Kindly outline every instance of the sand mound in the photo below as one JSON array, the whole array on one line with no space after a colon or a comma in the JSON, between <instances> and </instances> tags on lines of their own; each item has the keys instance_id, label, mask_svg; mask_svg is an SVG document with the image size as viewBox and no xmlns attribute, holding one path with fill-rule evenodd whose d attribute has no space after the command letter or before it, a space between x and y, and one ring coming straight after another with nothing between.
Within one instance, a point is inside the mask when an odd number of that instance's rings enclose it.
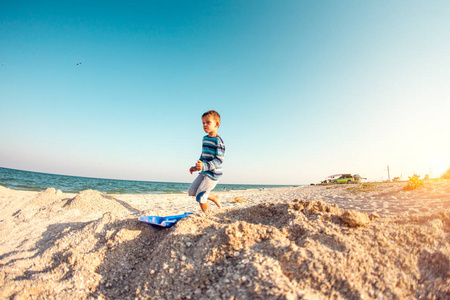
<instances>
[{"instance_id":1,"label":"sand mound","mask_svg":"<svg viewBox=\"0 0 450 300\"><path fill-rule=\"evenodd\" d=\"M382 296L388 298L450 298L450 210L422 215L369 218L366 214L340 209L334 205L326 205L321 202L295 200L279 204L267 203L244 209L215 211L186 217L170 229L158 229L132 219L118 219L108 212L100 220L84 223L64 223L48 229L47 240L37 244L38 249L42 246L42 255L33 259L33 265L28 268L16 269L6 263L0 276L1 296L6 297L26 295L76 299L95 298L118 299L136 298L147 299L238 299L261 298L274 299L323 298L370 299Z\"/></svg>"},{"instance_id":2,"label":"sand mound","mask_svg":"<svg viewBox=\"0 0 450 300\"><path fill-rule=\"evenodd\" d=\"M84 213L88 214L91 213L105 213L110 212L119 216L129 214L130 210L125 203L121 203L116 199L112 197L94 190L86 190L77 194L74 198L69 201L65 207L69 209L78 209Z\"/></svg>"},{"instance_id":3,"label":"sand mound","mask_svg":"<svg viewBox=\"0 0 450 300\"><path fill-rule=\"evenodd\" d=\"M1 185L0 186L0 193L5 194L10 191L12 191L10 189L5 187Z\"/></svg>"},{"instance_id":4,"label":"sand mound","mask_svg":"<svg viewBox=\"0 0 450 300\"><path fill-rule=\"evenodd\" d=\"M60 190L57 190L53 188L47 188L45 191L38 193L35 197L30 200L30 204L39 205L37 206L42 206L51 204L56 201L61 197L62 193Z\"/></svg>"},{"instance_id":5,"label":"sand mound","mask_svg":"<svg viewBox=\"0 0 450 300\"><path fill-rule=\"evenodd\" d=\"M60 199L63 194L60 190L56 190L53 188L47 188L45 191L38 193L33 197L29 200L26 200L26 204L12 214L13 221L17 224L21 222L28 222L35 218L51 218L54 214L59 213L61 203Z\"/></svg>"},{"instance_id":6,"label":"sand mound","mask_svg":"<svg viewBox=\"0 0 450 300\"><path fill-rule=\"evenodd\" d=\"M0 199L3 198L8 198L12 196L13 194L14 196L14 191L11 189L4 186L0 185Z\"/></svg>"}]
</instances>

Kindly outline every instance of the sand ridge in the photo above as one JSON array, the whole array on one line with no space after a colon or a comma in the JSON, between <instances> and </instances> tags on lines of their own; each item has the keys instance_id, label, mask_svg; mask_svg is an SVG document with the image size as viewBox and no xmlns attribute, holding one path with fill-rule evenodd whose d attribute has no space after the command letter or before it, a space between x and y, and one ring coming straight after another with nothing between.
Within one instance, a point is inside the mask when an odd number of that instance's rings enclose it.
<instances>
[{"instance_id":1,"label":"sand ridge","mask_svg":"<svg viewBox=\"0 0 450 300\"><path fill-rule=\"evenodd\" d=\"M220 193L223 209L212 209L206 214L200 213L197 202L186 195L105 195L96 191L84 191L77 194L65 194L52 189L39 193L14 191L0 187L0 297L16 299L103 299L233 299L263 298L272 299L315 299L343 298L356 299L397 298L419 298L442 299L450 297L450 201L448 181L431 182L418 190L404 191L401 184L381 184L372 190L358 191L356 185L328 186L315 186L239 192L235 191ZM137 221L137 216L150 214L171 215L186 211L196 212L170 229L159 229ZM32 217L20 218L22 211L27 211ZM246 201L233 202L237 197Z\"/></svg>"}]
</instances>

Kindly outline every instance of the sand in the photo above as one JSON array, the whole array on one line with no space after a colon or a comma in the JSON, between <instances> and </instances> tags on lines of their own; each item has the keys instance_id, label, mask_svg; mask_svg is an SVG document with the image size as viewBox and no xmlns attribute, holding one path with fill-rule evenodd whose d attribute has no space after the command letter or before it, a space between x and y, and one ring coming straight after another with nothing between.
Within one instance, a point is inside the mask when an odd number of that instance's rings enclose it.
<instances>
[{"instance_id":1,"label":"sand","mask_svg":"<svg viewBox=\"0 0 450 300\"><path fill-rule=\"evenodd\" d=\"M0 298L5 299L405 299L450 299L450 181L426 181L424 186L411 190L404 190L405 183L383 183L360 185L310 186L250 191L232 191L220 193L222 209L212 206L207 213L202 213L194 199L184 194L168 195L107 195L90 190L71 195L50 188L42 192L15 191L0 186ZM156 228L138 221L138 216L151 215L165 216L193 212L170 229Z\"/></svg>"}]
</instances>

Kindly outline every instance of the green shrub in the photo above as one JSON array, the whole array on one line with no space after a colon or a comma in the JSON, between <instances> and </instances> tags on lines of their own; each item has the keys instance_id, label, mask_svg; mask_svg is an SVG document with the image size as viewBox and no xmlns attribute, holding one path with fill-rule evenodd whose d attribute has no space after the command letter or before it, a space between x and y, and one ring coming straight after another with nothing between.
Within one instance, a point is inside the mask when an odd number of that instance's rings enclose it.
<instances>
[{"instance_id":1,"label":"green shrub","mask_svg":"<svg viewBox=\"0 0 450 300\"><path fill-rule=\"evenodd\" d=\"M419 180L420 176L416 174L415 174L411 177L409 177L408 185L403 188L406 190L410 190L415 189L420 186L423 186L424 184L423 180Z\"/></svg>"}]
</instances>

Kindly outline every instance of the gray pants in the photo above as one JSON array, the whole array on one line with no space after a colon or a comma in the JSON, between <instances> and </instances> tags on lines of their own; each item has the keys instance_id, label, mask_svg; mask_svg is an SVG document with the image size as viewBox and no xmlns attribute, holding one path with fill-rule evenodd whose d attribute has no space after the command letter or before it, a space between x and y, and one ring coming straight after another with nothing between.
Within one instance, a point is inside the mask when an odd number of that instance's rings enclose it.
<instances>
[{"instance_id":1,"label":"gray pants","mask_svg":"<svg viewBox=\"0 0 450 300\"><path fill-rule=\"evenodd\" d=\"M209 196L210 192L214 189L218 182L218 180L214 180L212 179L208 176L200 173L190 186L188 192L189 196L196 196L196 201L200 203L206 203Z\"/></svg>"}]
</instances>

